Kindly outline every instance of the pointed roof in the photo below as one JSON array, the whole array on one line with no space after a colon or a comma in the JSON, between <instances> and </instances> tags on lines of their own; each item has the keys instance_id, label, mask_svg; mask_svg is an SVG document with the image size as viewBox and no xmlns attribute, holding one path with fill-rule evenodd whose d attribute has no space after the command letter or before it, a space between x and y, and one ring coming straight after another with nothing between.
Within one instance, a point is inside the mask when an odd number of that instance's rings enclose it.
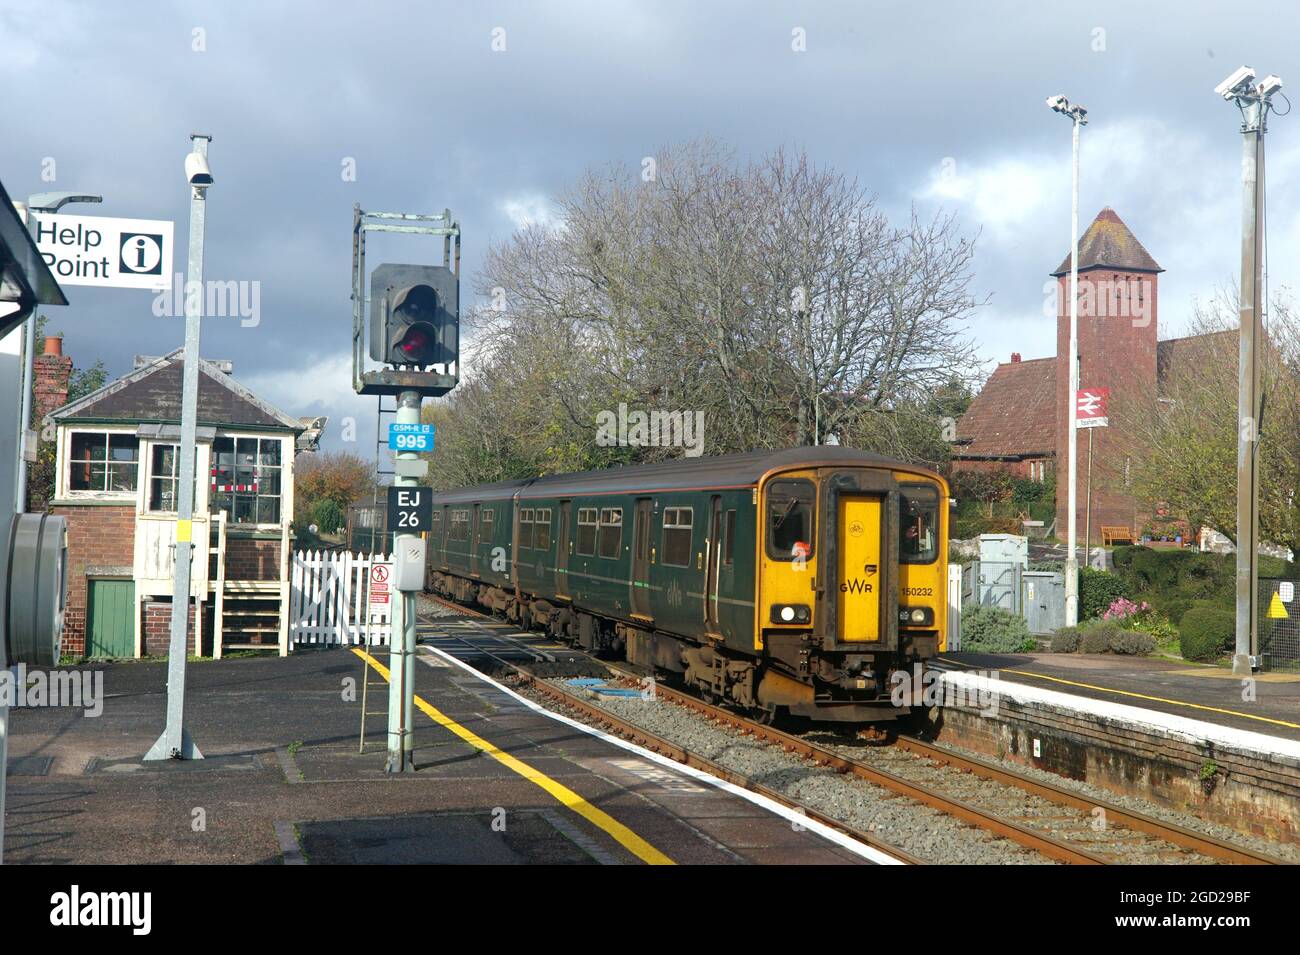
<instances>
[{"instance_id":1,"label":"pointed roof","mask_svg":"<svg viewBox=\"0 0 1300 955\"><path fill-rule=\"evenodd\" d=\"M81 420L103 422L179 424L181 416L181 390L184 349L178 348L87 395L50 413L48 417L60 422ZM198 394L198 424L219 427L243 426L258 429L300 432L305 429L303 423L258 397L238 383L217 364L201 358Z\"/></svg>"},{"instance_id":2,"label":"pointed roof","mask_svg":"<svg viewBox=\"0 0 1300 955\"><path fill-rule=\"evenodd\" d=\"M1107 206L1097 215L1080 240L1078 269L1108 268L1155 273L1164 271L1155 261L1113 209ZM1071 267L1071 255L1067 253L1061 265L1050 274L1057 276L1069 274Z\"/></svg>"}]
</instances>

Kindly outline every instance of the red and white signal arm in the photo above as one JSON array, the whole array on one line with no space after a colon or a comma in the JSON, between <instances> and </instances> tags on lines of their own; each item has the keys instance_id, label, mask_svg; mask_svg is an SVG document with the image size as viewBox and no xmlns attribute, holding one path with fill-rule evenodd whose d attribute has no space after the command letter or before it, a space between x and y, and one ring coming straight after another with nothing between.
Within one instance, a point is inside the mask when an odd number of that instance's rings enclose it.
<instances>
[{"instance_id":1,"label":"red and white signal arm","mask_svg":"<svg viewBox=\"0 0 1300 955\"><path fill-rule=\"evenodd\" d=\"M1105 387L1079 389L1076 396L1076 428L1080 429L1098 427L1108 427L1107 409L1109 394L1109 389Z\"/></svg>"}]
</instances>

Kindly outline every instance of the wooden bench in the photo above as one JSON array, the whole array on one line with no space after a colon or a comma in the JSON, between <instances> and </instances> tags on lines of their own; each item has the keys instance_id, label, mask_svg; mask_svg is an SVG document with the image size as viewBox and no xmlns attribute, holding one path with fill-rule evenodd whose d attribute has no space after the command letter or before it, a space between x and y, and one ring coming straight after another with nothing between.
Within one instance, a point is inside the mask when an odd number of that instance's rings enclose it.
<instances>
[{"instance_id":1,"label":"wooden bench","mask_svg":"<svg viewBox=\"0 0 1300 955\"><path fill-rule=\"evenodd\" d=\"M1136 537L1131 528L1125 526L1101 525L1101 533L1103 546L1114 546L1118 544L1133 545L1136 541Z\"/></svg>"}]
</instances>

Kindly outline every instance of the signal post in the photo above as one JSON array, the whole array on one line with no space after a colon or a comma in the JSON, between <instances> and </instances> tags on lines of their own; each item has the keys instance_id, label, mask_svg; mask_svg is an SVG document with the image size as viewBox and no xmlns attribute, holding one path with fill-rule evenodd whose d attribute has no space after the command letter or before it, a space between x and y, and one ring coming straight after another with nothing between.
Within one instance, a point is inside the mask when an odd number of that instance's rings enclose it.
<instances>
[{"instance_id":1,"label":"signal post","mask_svg":"<svg viewBox=\"0 0 1300 955\"><path fill-rule=\"evenodd\" d=\"M391 609L390 682L386 771L401 772L413 765L411 740L414 712L414 662L416 643L416 593L424 587L425 541L431 515L431 490L420 483L429 466L419 453L433 450L432 427L421 423L422 398L443 396L458 384L458 340L460 232L448 209L438 215L367 212L354 206L352 290L354 390L359 394L396 395L396 417L389 436L389 448L396 452L395 483L388 495L388 527L393 534L393 587L397 594ZM368 231L443 236L443 265L384 264L374 268L366 297L365 241ZM365 370L366 356L385 367L376 371ZM365 319L369 315L368 349Z\"/></svg>"}]
</instances>

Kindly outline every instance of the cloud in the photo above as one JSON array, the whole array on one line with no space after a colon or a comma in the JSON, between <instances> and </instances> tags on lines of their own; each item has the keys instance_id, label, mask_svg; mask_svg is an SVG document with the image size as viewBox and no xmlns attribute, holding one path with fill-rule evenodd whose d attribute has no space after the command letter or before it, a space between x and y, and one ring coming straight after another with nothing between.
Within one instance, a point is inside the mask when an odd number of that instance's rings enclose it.
<instances>
[{"instance_id":1,"label":"cloud","mask_svg":"<svg viewBox=\"0 0 1300 955\"><path fill-rule=\"evenodd\" d=\"M502 200L499 205L499 210L510 222L514 229L522 229L532 226L550 227L557 221L557 213L549 197L539 193L516 195Z\"/></svg>"}]
</instances>

